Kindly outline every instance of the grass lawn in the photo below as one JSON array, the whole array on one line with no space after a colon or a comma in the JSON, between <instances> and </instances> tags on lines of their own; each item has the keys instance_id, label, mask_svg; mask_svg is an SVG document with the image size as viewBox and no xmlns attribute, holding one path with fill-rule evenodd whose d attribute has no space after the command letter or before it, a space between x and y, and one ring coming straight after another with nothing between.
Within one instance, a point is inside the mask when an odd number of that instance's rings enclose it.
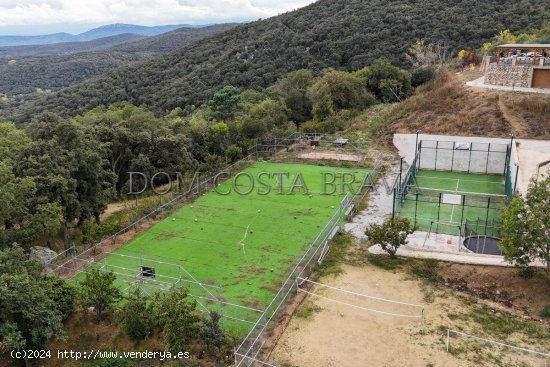
<instances>
[{"instance_id":1,"label":"grass lawn","mask_svg":"<svg viewBox=\"0 0 550 367\"><path fill-rule=\"evenodd\" d=\"M432 222L439 222L439 226L433 225L432 230L454 235L458 235L460 226L466 221L499 222L502 209L506 204L504 181L503 176L473 174L453 172L427 171L423 170L417 173L416 183L419 189L411 188L402 207L399 211L399 216L408 218L418 225L419 230L428 231ZM446 194L456 194L464 197L464 205L443 204L439 205L439 192ZM418 192L418 202L415 200ZM491 234L489 228L487 234Z\"/></svg>"},{"instance_id":2,"label":"grass lawn","mask_svg":"<svg viewBox=\"0 0 550 367\"><path fill-rule=\"evenodd\" d=\"M355 173L357 182L352 187L358 188L368 171L364 170L305 165L258 162L243 172L251 175L255 182L254 190L248 195L236 194L232 188L234 180L227 180L218 189L222 192L232 189L230 194L222 195L214 191L200 197L194 203L183 208L134 239L106 259L107 269L121 274L119 278L127 281L139 274L140 265L154 267L156 271L156 281L174 282L170 277L188 280L193 278L210 285L203 288L192 283L184 282L192 294L210 297L208 292L229 302L261 310L269 303L292 267L301 256L306 247L336 211L349 188L332 194L322 194L322 172L341 173ZM222 312L227 316L254 321L260 314L226 305ZM226 320L226 326L240 335L248 330L249 324ZM310 194L299 188L293 193L288 192L298 174L302 176ZM250 188L250 179L242 175L235 184L238 190L245 191ZM290 177L283 177L280 194L277 178L267 176L274 172L288 172ZM262 179L272 187L270 194L259 194L258 190L265 192L265 187L258 182L258 175L264 172ZM199 300L207 307L209 301ZM128 286L123 281L120 286ZM336 177L336 183L342 181ZM345 180L352 180L350 175ZM216 309L215 304L209 307Z\"/></svg>"}]
</instances>

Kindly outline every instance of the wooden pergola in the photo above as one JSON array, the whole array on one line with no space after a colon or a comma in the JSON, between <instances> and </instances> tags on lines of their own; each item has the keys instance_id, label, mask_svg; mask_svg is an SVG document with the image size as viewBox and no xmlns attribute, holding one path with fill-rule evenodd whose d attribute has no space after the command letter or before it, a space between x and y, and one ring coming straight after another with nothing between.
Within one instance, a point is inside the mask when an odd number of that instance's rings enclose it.
<instances>
[{"instance_id":1,"label":"wooden pergola","mask_svg":"<svg viewBox=\"0 0 550 367\"><path fill-rule=\"evenodd\" d=\"M497 64L500 63L501 53L504 51L505 56L509 57L513 50L524 51L533 51L533 65L537 64L537 54L539 51L543 58L547 55L546 57L550 56L550 44L504 44L496 47L497 49Z\"/></svg>"}]
</instances>

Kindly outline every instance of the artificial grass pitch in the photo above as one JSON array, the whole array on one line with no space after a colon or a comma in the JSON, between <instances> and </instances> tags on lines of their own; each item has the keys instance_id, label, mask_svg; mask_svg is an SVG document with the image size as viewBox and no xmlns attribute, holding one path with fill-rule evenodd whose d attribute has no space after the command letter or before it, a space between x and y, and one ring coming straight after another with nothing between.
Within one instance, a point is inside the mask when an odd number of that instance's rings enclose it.
<instances>
[{"instance_id":1,"label":"artificial grass pitch","mask_svg":"<svg viewBox=\"0 0 550 367\"><path fill-rule=\"evenodd\" d=\"M418 189L410 188L402 207L398 209L400 217L405 217L417 224L419 230L428 231L432 222L440 224L432 226L432 231L455 235L459 234L459 226L463 226L466 220L488 222L494 224L499 224L501 212L506 203L504 180L504 176L474 174L455 172L430 171L423 170L416 173L416 184ZM446 194L458 194L464 196L464 205L439 204L439 192Z\"/></svg>"},{"instance_id":2,"label":"artificial grass pitch","mask_svg":"<svg viewBox=\"0 0 550 367\"><path fill-rule=\"evenodd\" d=\"M346 193L322 194L322 172L355 174L357 182L352 185L354 189L358 189L369 171L355 168L351 169L308 165L259 162L242 172L250 174L255 180L254 190L248 195L236 194L232 187L234 180L230 179L219 186L220 193L232 189L231 194L223 195L213 191L199 197L194 203L184 207L134 239L106 259L107 269L124 274L132 270L139 273L140 265L155 267L158 281L164 281L163 276L190 278L188 274L180 274L178 267L115 255L131 255L180 265L200 282L221 286L221 289L206 288L211 292L226 301L262 310L271 300L291 269L316 235L338 209ZM266 192L265 186L258 185L257 178L261 172L288 172L290 176L283 179L280 193L277 179L264 174L262 180L268 182L272 189L268 195L260 195L257 191ZM226 315L253 321L260 314L226 306L223 311ZM290 187L300 172L307 187L309 195L298 189L290 193ZM225 320L226 326L238 333L246 332L251 325ZM242 192L250 190L250 179L243 176L236 181L237 189ZM183 283L191 293L208 296L204 290L191 283ZM209 301L203 301L206 307Z\"/></svg>"}]
</instances>

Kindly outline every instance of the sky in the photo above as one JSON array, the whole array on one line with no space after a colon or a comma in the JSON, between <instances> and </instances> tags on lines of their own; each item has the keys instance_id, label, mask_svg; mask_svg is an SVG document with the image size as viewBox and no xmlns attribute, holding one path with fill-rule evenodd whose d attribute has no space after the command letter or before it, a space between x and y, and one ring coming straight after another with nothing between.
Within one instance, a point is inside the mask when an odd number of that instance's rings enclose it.
<instances>
[{"instance_id":1,"label":"sky","mask_svg":"<svg viewBox=\"0 0 550 367\"><path fill-rule=\"evenodd\" d=\"M207 24L234 21L247 21L265 18L302 7L314 2L314 0L0 0L0 35L34 35L59 32L80 33L98 26L115 23L127 23L145 25L180 24Z\"/></svg>"}]
</instances>

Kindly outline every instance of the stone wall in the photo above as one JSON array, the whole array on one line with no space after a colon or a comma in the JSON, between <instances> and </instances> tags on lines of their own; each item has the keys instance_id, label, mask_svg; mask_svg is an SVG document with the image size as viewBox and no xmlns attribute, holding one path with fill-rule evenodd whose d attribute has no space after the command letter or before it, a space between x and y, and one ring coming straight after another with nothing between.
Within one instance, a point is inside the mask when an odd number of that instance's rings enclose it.
<instances>
[{"instance_id":1,"label":"stone wall","mask_svg":"<svg viewBox=\"0 0 550 367\"><path fill-rule=\"evenodd\" d=\"M485 75L485 84L498 85L512 87L517 87L530 88L532 83L533 67L532 65L523 64L519 65L501 64L492 63L489 66Z\"/></svg>"}]
</instances>

